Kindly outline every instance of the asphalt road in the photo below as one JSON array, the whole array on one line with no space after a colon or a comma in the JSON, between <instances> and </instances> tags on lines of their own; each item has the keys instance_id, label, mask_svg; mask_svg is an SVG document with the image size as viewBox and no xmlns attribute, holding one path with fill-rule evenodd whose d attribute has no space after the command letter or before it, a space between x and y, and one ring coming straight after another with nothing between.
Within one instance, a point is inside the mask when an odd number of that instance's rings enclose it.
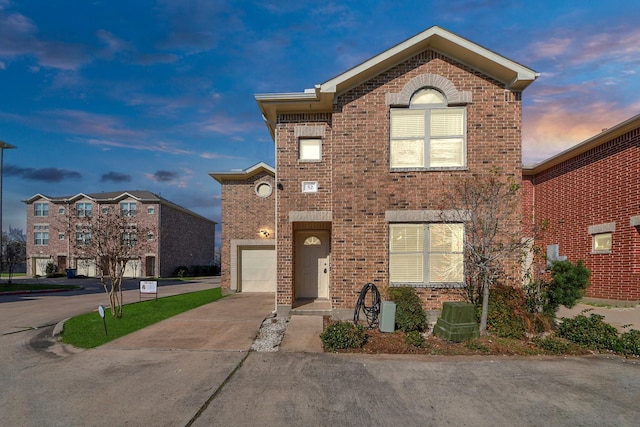
<instances>
[{"instance_id":1,"label":"asphalt road","mask_svg":"<svg viewBox=\"0 0 640 427\"><path fill-rule=\"evenodd\" d=\"M177 348L163 350L109 346L83 351L66 347L50 340L52 326L34 328L23 325L52 324L57 319L93 308L102 301L97 294L71 296L51 295L0 304L0 425L15 426L184 426L193 424L199 426L512 426L635 426L640 418L640 360L601 356L568 358L560 357L462 357L341 355L343 354L188 350ZM175 285L181 290L210 284ZM224 300L212 304L226 304Z\"/></svg>"}]
</instances>

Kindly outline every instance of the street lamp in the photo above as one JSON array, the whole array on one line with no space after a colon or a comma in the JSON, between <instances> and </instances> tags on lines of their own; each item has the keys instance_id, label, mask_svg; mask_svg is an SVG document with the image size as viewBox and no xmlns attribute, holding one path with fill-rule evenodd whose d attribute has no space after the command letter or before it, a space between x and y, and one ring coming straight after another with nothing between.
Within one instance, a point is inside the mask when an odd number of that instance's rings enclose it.
<instances>
[{"instance_id":1,"label":"street lamp","mask_svg":"<svg viewBox=\"0 0 640 427\"><path fill-rule=\"evenodd\" d=\"M0 140L0 280L3 269L3 252L4 248L3 243L3 235L2 208L2 187L3 165L3 154L5 149L11 149L18 148L15 146Z\"/></svg>"}]
</instances>

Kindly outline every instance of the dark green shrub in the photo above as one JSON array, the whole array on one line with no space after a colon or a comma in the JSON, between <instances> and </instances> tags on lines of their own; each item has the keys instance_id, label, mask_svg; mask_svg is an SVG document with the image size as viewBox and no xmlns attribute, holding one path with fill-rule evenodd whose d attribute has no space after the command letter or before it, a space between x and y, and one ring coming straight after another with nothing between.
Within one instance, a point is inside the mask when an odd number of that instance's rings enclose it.
<instances>
[{"instance_id":1,"label":"dark green shrub","mask_svg":"<svg viewBox=\"0 0 640 427\"><path fill-rule=\"evenodd\" d=\"M393 301L396 305L395 323L397 329L401 330L407 333L413 331L424 332L427 328L427 319L426 314L422 307L421 301L414 288L406 287L388 288L387 292L389 300Z\"/></svg>"},{"instance_id":2,"label":"dark green shrub","mask_svg":"<svg viewBox=\"0 0 640 427\"><path fill-rule=\"evenodd\" d=\"M604 316L592 313L589 317L583 314L578 315L573 318L562 318L562 322L558 329L558 335L584 347L596 350L602 350L604 349L615 350L618 340L618 333L616 328L604 322Z\"/></svg>"},{"instance_id":3,"label":"dark green shrub","mask_svg":"<svg viewBox=\"0 0 640 427\"><path fill-rule=\"evenodd\" d=\"M57 269L56 265L54 263L50 262L48 262L45 268L45 272L48 277L51 274L56 273Z\"/></svg>"},{"instance_id":4,"label":"dark green shrub","mask_svg":"<svg viewBox=\"0 0 640 427\"><path fill-rule=\"evenodd\" d=\"M522 339L525 335L529 328L528 313L526 309L525 297L522 289L509 286L500 285L495 287L491 290L489 301L487 321L487 330L493 334L500 337L507 338Z\"/></svg>"},{"instance_id":5,"label":"dark green shrub","mask_svg":"<svg viewBox=\"0 0 640 427\"><path fill-rule=\"evenodd\" d=\"M353 323L344 321L330 323L327 327L320 335L320 337L324 347L330 351L334 351L338 349L353 348L361 348L366 341L366 337L364 327L360 325L354 325Z\"/></svg>"},{"instance_id":6,"label":"dark green shrub","mask_svg":"<svg viewBox=\"0 0 640 427\"><path fill-rule=\"evenodd\" d=\"M616 345L615 351L627 355L633 355L640 356L640 330L632 329L628 331L621 334L618 338Z\"/></svg>"},{"instance_id":7,"label":"dark green shrub","mask_svg":"<svg viewBox=\"0 0 640 427\"><path fill-rule=\"evenodd\" d=\"M180 266L175 268L172 274L172 276L177 277L184 277L188 276L189 272L189 271L188 267L184 266Z\"/></svg>"},{"instance_id":8,"label":"dark green shrub","mask_svg":"<svg viewBox=\"0 0 640 427\"><path fill-rule=\"evenodd\" d=\"M557 354L563 354L567 352L571 347L570 342L565 339L551 335L544 338L534 338L533 341L538 347L544 350L548 353Z\"/></svg>"},{"instance_id":9,"label":"dark green shrub","mask_svg":"<svg viewBox=\"0 0 640 427\"><path fill-rule=\"evenodd\" d=\"M418 331L413 330L407 333L406 332L405 340L406 344L411 345L417 347L422 347L425 343L425 339L423 335Z\"/></svg>"},{"instance_id":10,"label":"dark green shrub","mask_svg":"<svg viewBox=\"0 0 640 427\"><path fill-rule=\"evenodd\" d=\"M585 291L589 285L590 271L587 269L582 260L578 260L577 264L573 265L570 261L556 261L552 263L551 270L553 279L547 284L546 295L546 303L543 308L543 312L550 316L554 316L561 304L569 308L574 307L578 300L584 296Z\"/></svg>"}]
</instances>

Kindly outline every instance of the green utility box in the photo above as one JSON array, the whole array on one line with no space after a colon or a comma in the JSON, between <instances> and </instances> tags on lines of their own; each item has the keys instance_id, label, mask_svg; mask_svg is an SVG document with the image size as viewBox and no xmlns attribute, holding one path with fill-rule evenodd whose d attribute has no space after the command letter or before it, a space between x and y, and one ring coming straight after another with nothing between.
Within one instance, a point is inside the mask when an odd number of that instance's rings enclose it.
<instances>
[{"instance_id":1,"label":"green utility box","mask_svg":"<svg viewBox=\"0 0 640 427\"><path fill-rule=\"evenodd\" d=\"M395 321L396 303L389 301L381 301L381 309L379 325L379 330L382 332L395 332Z\"/></svg>"},{"instance_id":2,"label":"green utility box","mask_svg":"<svg viewBox=\"0 0 640 427\"><path fill-rule=\"evenodd\" d=\"M444 302L442 312L435 325L433 331L434 335L441 337L454 342L459 342L471 339L479 336L479 328L477 323L474 305L470 303L458 302Z\"/></svg>"}]
</instances>

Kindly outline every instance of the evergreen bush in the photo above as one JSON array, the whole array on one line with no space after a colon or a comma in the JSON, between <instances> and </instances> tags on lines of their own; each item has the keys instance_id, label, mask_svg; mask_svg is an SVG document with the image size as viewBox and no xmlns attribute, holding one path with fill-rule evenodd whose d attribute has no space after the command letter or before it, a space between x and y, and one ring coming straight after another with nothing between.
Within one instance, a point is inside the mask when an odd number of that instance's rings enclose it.
<instances>
[{"instance_id":1,"label":"evergreen bush","mask_svg":"<svg viewBox=\"0 0 640 427\"><path fill-rule=\"evenodd\" d=\"M408 287L390 287L387 292L389 300L393 301L396 305L395 323L397 329L404 331L406 333L413 331L424 332L427 328L427 319L426 314L422 307L421 301L414 288Z\"/></svg>"},{"instance_id":2,"label":"evergreen bush","mask_svg":"<svg viewBox=\"0 0 640 427\"><path fill-rule=\"evenodd\" d=\"M360 348L366 343L366 337L364 327L360 325L354 325L353 323L344 321L330 323L320 335L321 340L325 348L331 351L348 348Z\"/></svg>"}]
</instances>

